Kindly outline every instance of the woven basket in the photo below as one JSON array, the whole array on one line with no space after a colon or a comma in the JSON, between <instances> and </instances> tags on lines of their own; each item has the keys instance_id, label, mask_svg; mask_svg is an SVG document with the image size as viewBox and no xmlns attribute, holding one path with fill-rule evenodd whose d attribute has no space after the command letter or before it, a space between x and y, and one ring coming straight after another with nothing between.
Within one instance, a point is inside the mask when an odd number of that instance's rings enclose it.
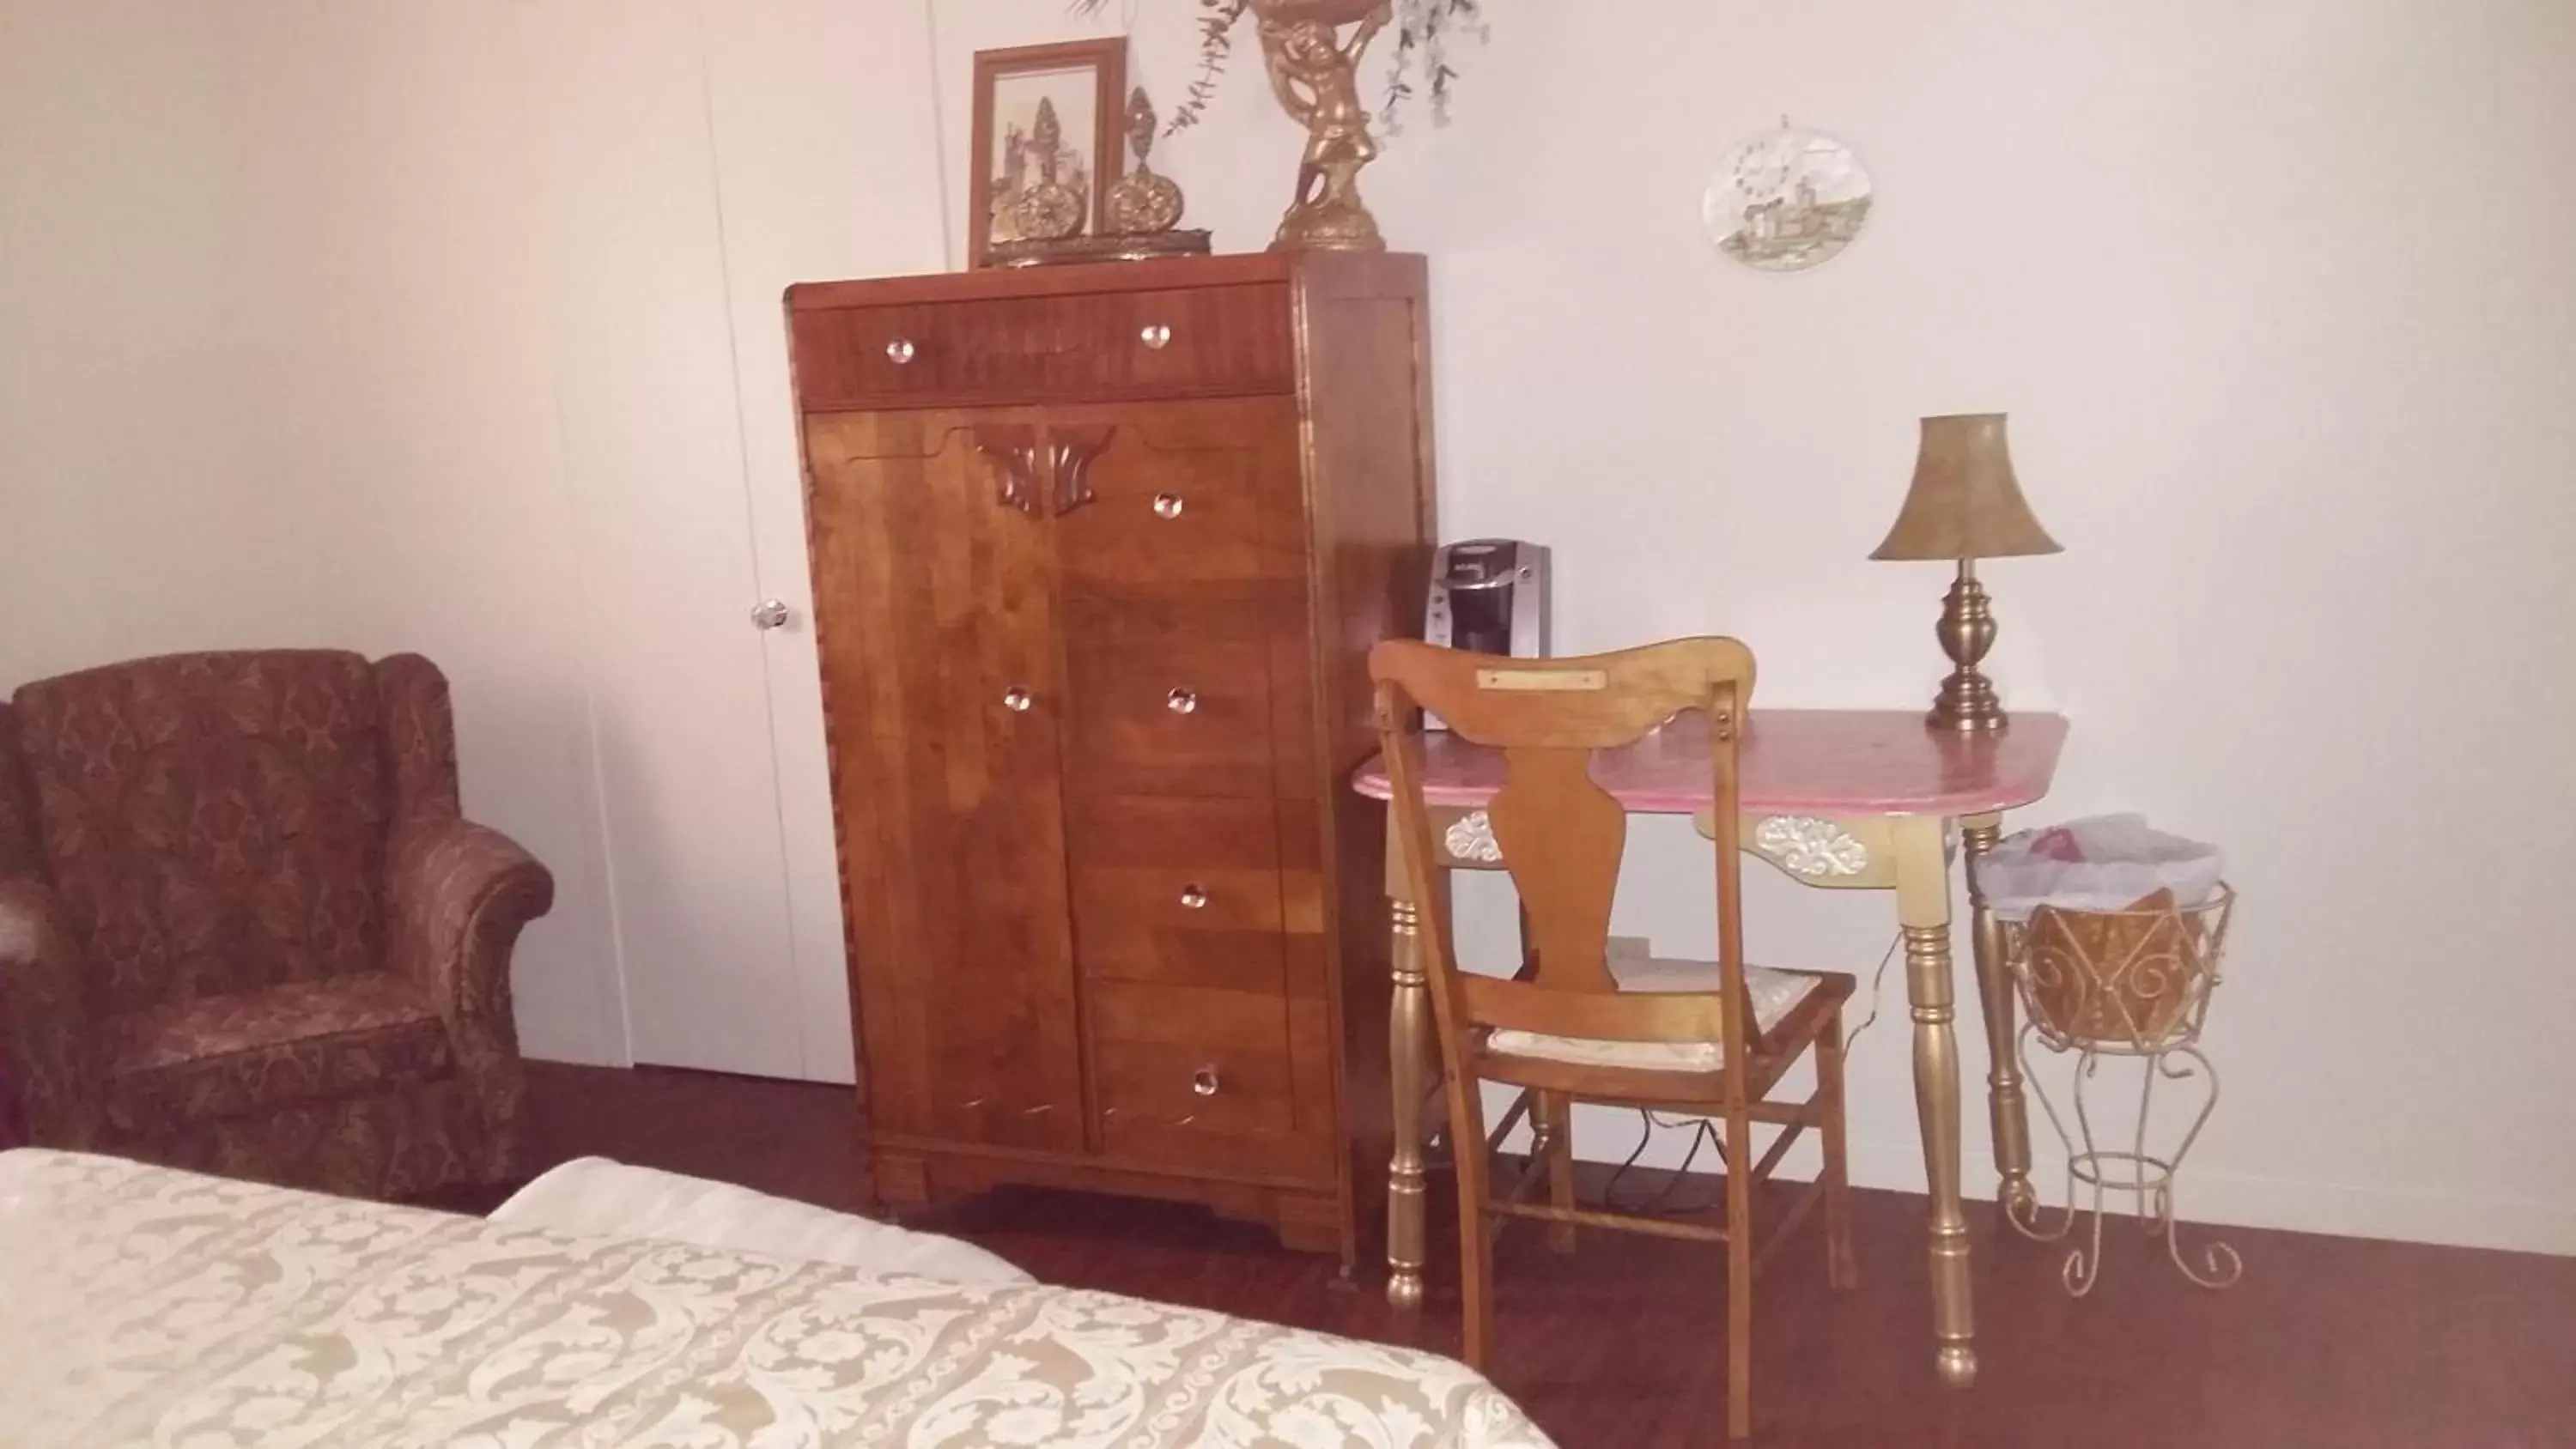
<instances>
[{"instance_id":1,"label":"woven basket","mask_svg":"<svg viewBox=\"0 0 2576 1449\"><path fill-rule=\"evenodd\" d=\"M2159 891L2119 911L2079 911L2040 906L2026 922L2004 922L2006 954L2032 1022L2057 1045L2145 1052L2197 1038L2211 987L2215 984L2232 893L2223 887L2207 903L2177 907L2170 891Z\"/></svg>"}]
</instances>

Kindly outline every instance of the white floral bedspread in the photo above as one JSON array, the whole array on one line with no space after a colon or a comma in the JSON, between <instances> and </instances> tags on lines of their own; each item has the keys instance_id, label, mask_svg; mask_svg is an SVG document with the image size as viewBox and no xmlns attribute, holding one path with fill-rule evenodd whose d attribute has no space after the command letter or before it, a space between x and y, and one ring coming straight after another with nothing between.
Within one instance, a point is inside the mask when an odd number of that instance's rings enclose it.
<instances>
[{"instance_id":1,"label":"white floral bedspread","mask_svg":"<svg viewBox=\"0 0 2576 1449\"><path fill-rule=\"evenodd\" d=\"M1436 1356L1111 1295L1032 1284L961 1286L669 1243L578 1237L426 1211L346 1201L83 1156L23 1150L0 1155L0 1442L18 1449L57 1445L218 1449L412 1445L520 1449L584 1446L1118 1446L1371 1446L1375 1449L1547 1449L1517 1408L1470 1369Z\"/></svg>"}]
</instances>

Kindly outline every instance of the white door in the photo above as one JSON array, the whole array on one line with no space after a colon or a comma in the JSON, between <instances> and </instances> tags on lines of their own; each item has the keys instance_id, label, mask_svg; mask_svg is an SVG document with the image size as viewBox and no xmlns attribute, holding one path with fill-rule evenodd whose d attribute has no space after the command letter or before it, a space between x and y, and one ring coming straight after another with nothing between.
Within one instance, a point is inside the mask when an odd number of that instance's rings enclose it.
<instances>
[{"instance_id":1,"label":"white door","mask_svg":"<svg viewBox=\"0 0 2576 1449\"><path fill-rule=\"evenodd\" d=\"M791 391L781 294L794 282L943 271L945 250L927 4L852 4L845 0L702 0L717 178L729 281L756 572L764 595L789 604L790 623L765 635L770 709L788 877L805 1062L811 1076L847 1081L855 1070L842 917L810 588L798 432Z\"/></svg>"},{"instance_id":2,"label":"white door","mask_svg":"<svg viewBox=\"0 0 2576 1449\"><path fill-rule=\"evenodd\" d=\"M848 1083L856 1070L804 538L802 486L780 294L793 281L938 270L943 255L926 7L825 0L535 0L524 13L530 130L544 147L560 429L580 565L592 706L630 1055L637 1062ZM786 606L783 627L756 628L753 608L773 598Z\"/></svg>"},{"instance_id":3,"label":"white door","mask_svg":"<svg viewBox=\"0 0 2576 1449\"><path fill-rule=\"evenodd\" d=\"M542 148L559 429L580 581L590 703L630 1056L634 1061L784 1077L807 1076L763 646L748 612L761 597L751 538L701 35L690 0L541 0L524 11L530 131Z\"/></svg>"}]
</instances>

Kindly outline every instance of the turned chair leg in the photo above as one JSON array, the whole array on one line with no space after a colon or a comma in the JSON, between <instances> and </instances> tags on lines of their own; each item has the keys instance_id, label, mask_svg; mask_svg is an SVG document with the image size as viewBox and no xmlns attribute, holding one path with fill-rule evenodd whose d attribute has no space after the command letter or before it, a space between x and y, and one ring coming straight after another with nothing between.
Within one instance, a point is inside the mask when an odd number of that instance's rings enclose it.
<instances>
[{"instance_id":1,"label":"turned chair leg","mask_svg":"<svg viewBox=\"0 0 2576 1449\"><path fill-rule=\"evenodd\" d=\"M1455 1179L1458 1197L1463 1323L1463 1360L1481 1373L1488 1369L1493 1324L1492 1295L1493 1266L1491 1216L1486 1209L1490 1191L1490 1166L1480 1085L1474 1078L1453 1073L1449 1083Z\"/></svg>"},{"instance_id":2,"label":"turned chair leg","mask_svg":"<svg viewBox=\"0 0 2576 1449\"><path fill-rule=\"evenodd\" d=\"M1857 1271L1853 1242L1846 1142L1845 1052L1839 1007L1817 1044L1817 1090L1824 1117L1820 1127L1823 1155L1825 1231L1830 1285L1838 1289L1848 1289L1856 1285Z\"/></svg>"},{"instance_id":3,"label":"turned chair leg","mask_svg":"<svg viewBox=\"0 0 2576 1449\"><path fill-rule=\"evenodd\" d=\"M1727 1120L1727 1169L1726 1173L1728 1322L1727 1329L1727 1411L1729 1439L1747 1438L1751 1430L1750 1402L1753 1265L1752 1183L1748 1169L1753 1160L1750 1117L1739 1110Z\"/></svg>"},{"instance_id":4,"label":"turned chair leg","mask_svg":"<svg viewBox=\"0 0 2576 1449\"><path fill-rule=\"evenodd\" d=\"M1542 1135L1546 1136L1547 1160L1551 1205L1561 1211L1575 1208L1574 1161L1572 1152L1571 1099L1563 1093L1542 1092L1539 1096ZM1571 1252L1576 1244L1576 1226L1570 1222L1550 1224L1548 1238L1552 1250L1561 1253Z\"/></svg>"}]
</instances>

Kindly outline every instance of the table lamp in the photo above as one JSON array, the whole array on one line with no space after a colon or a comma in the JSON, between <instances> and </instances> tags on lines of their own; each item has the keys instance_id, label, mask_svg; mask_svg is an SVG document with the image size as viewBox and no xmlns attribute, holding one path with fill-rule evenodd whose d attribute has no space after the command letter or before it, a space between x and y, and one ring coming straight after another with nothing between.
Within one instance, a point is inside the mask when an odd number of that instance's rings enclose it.
<instances>
[{"instance_id":1,"label":"table lamp","mask_svg":"<svg viewBox=\"0 0 2576 1449\"><path fill-rule=\"evenodd\" d=\"M1923 417L1916 470L1898 519L1871 558L1877 560L1956 560L1957 576L1945 599L1936 634L1953 666L1926 719L1930 727L1968 732L1998 730L2008 723L1991 682L1977 667L1991 647L1997 629L1985 593L1974 572L1977 559L2050 554L2063 551L2037 521L2023 497L2009 457L2003 413Z\"/></svg>"}]
</instances>

